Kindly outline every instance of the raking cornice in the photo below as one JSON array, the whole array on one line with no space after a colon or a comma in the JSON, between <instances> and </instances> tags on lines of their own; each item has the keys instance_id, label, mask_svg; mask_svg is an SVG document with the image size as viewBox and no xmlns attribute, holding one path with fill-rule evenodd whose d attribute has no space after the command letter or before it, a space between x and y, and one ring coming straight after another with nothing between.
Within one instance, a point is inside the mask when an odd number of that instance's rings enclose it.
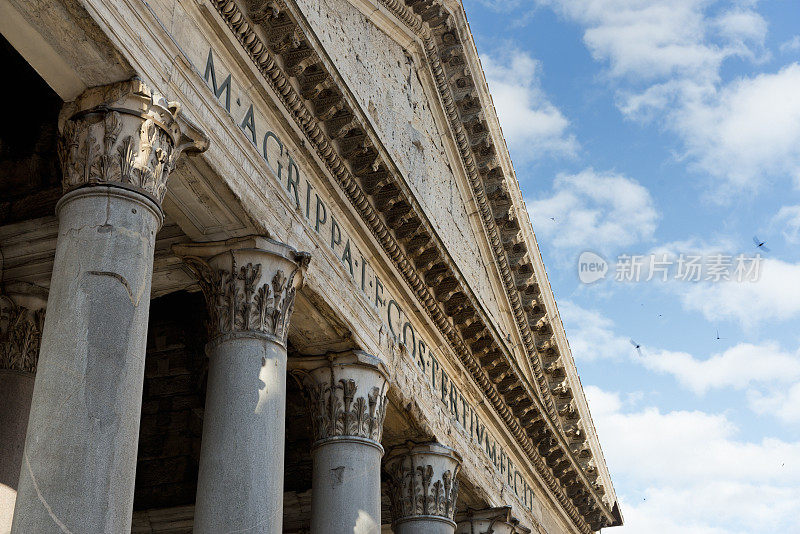
<instances>
[{"instance_id":1,"label":"raking cornice","mask_svg":"<svg viewBox=\"0 0 800 534\"><path fill-rule=\"evenodd\" d=\"M504 285L543 399L553 420L560 423L564 436L572 442L569 448L577 453L579 463L591 480L591 485L601 498L606 491L598 480L597 464L604 466L601 450L599 460L592 459L591 443L583 441L585 429L594 432L590 416L583 422L578 412L580 404L571 390L567 368L574 369L563 329L536 246L525 237L526 230L532 236L529 222L517 210L525 211L525 206L513 198L512 190L519 191L501 132L493 141L491 133L500 130L467 25L463 8L457 0L450 0L451 11L445 6L446 0L372 0L384 6L417 35L423 48L459 149ZM533 281L519 283L519 268L533 267ZM611 525L620 524L619 512L612 510ZM616 504L607 496L605 502L607 508Z\"/></svg>"},{"instance_id":2,"label":"raking cornice","mask_svg":"<svg viewBox=\"0 0 800 534\"><path fill-rule=\"evenodd\" d=\"M451 14L434 1L412 2L413 11L397 0L380 0L421 38L471 183L507 292L536 375L535 392L530 388L477 300L339 74L329 60L296 5L285 1L212 0L213 4L292 117L400 273L534 465L543 481L581 532L589 532L614 523L614 516L602 497L604 488L596 483L598 475L564 373L552 329L547 319L532 264L509 191L509 180L500 168L482 111L471 92L476 87L464 62L458 32L451 28Z\"/></svg>"}]
</instances>

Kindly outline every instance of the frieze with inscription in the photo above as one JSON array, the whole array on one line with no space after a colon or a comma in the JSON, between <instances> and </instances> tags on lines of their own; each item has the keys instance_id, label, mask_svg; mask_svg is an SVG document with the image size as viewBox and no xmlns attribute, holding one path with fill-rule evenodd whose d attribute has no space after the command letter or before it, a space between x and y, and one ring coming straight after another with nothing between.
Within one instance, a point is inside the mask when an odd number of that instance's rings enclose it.
<instances>
[{"instance_id":1,"label":"frieze with inscription","mask_svg":"<svg viewBox=\"0 0 800 534\"><path fill-rule=\"evenodd\" d=\"M334 211L325 201L314 179L302 173L290 148L266 123L253 104L232 96L240 94L234 78L221 64L212 47L203 59L202 80L233 119L252 145L257 148L264 161L288 198L305 218L309 226L320 236L339 260L358 290L364 294L378 311L391 337L404 348L404 353L413 360L429 386L441 400L458 429L474 443L492 463L504 481L530 510L534 497L532 486L515 465L500 443L491 434L482 418L439 362L430 344L412 323L399 302L390 294L381 278L373 269ZM239 116L231 108L235 101Z\"/></svg>"}]
</instances>

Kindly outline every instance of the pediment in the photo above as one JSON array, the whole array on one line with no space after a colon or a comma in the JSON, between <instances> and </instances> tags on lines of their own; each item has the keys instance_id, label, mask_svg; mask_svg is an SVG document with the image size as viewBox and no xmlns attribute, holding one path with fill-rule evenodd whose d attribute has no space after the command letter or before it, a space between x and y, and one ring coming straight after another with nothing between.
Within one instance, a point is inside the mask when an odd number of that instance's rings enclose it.
<instances>
[{"instance_id":1,"label":"pediment","mask_svg":"<svg viewBox=\"0 0 800 534\"><path fill-rule=\"evenodd\" d=\"M333 21L326 35L324 20L314 21L316 3L306 0L260 4L219 2L218 10L303 133L426 312L518 445L524 450L543 482L579 531L586 532L619 523L615 497L527 214L462 10L451 10L438 0L375 0L382 17L388 12L416 36L408 48L375 25L359 30L345 25L372 22L362 9L352 8L348 20ZM345 12L346 0L324 0L340 3L325 12ZM349 39L366 41L362 56ZM382 90L376 79L385 79L391 90Z\"/></svg>"},{"instance_id":2,"label":"pediment","mask_svg":"<svg viewBox=\"0 0 800 534\"><path fill-rule=\"evenodd\" d=\"M469 183L425 57L417 41L411 41L386 15L372 17L362 1L338 0L297 0L299 6L342 79L352 93L389 157L459 270L486 312L487 317L497 331L507 333L516 331L498 274L485 266L493 262L490 245L475 206ZM530 381L534 380L525 359L520 359L520 367Z\"/></svg>"}]
</instances>

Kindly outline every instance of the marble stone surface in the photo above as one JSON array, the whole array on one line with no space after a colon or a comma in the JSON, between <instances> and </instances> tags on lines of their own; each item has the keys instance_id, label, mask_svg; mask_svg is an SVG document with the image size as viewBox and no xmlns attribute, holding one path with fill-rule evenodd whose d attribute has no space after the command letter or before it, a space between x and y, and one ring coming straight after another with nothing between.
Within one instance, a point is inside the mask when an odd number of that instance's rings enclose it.
<instances>
[{"instance_id":1,"label":"marble stone surface","mask_svg":"<svg viewBox=\"0 0 800 534\"><path fill-rule=\"evenodd\" d=\"M482 236L477 234L470 221L467 191L462 192L445 144L446 124L437 124L434 111L438 105L426 91L417 70L426 68L395 40L379 28L348 0L299 0L298 4L314 28L316 34L366 112L397 165L473 290L485 304L491 316L500 317L500 308L487 277L478 243Z\"/></svg>"}]
</instances>

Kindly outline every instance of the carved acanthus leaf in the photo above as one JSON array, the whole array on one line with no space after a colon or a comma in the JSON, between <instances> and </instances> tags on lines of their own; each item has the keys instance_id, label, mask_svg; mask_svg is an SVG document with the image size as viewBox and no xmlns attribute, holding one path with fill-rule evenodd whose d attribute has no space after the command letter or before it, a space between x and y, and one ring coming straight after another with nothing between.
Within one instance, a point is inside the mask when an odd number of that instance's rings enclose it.
<instances>
[{"instance_id":1,"label":"carved acanthus leaf","mask_svg":"<svg viewBox=\"0 0 800 534\"><path fill-rule=\"evenodd\" d=\"M448 453L448 449L434 443L433 448L443 450L435 452L420 452L418 447L397 455L392 455L387 461L386 467L387 479L393 522L397 522L417 516L436 516L453 521L458 493L458 481L457 476L461 460L456 456ZM420 447L430 447L430 445L424 445Z\"/></svg>"},{"instance_id":2,"label":"carved acanthus leaf","mask_svg":"<svg viewBox=\"0 0 800 534\"><path fill-rule=\"evenodd\" d=\"M333 355L320 366L297 364L302 358L290 361L290 366L295 366L292 373L301 385L311 417L314 438L316 442L338 437L355 437L367 439L380 444L388 401L386 395L387 383L385 374L376 367L365 365L335 363L337 356Z\"/></svg>"},{"instance_id":3,"label":"carved acanthus leaf","mask_svg":"<svg viewBox=\"0 0 800 534\"><path fill-rule=\"evenodd\" d=\"M166 191L167 178L177 162L177 158L184 149L205 150L208 140L198 131L192 131L198 138L182 144L181 130L176 119L179 106L150 91L141 81L135 79L108 86L89 89L74 103L68 104L64 109L72 114L63 123L58 151L63 173L63 187L65 192L87 185L98 184L118 184L144 193L160 203Z\"/></svg>"},{"instance_id":4,"label":"carved acanthus leaf","mask_svg":"<svg viewBox=\"0 0 800 534\"><path fill-rule=\"evenodd\" d=\"M0 369L8 369L31 373L35 373L37 365L45 314L44 307L31 308L18 304L12 296L5 294L0 294Z\"/></svg>"},{"instance_id":5,"label":"carved acanthus leaf","mask_svg":"<svg viewBox=\"0 0 800 534\"><path fill-rule=\"evenodd\" d=\"M210 337L239 332L256 332L273 336L285 344L288 331L288 323L293 309L296 291L292 282L299 268L291 272L288 277L280 268L268 279L262 278L261 265L250 263L240 266L233 264L233 273L228 269L215 268L200 258L186 258L187 262L197 275L208 305Z\"/></svg>"}]
</instances>

